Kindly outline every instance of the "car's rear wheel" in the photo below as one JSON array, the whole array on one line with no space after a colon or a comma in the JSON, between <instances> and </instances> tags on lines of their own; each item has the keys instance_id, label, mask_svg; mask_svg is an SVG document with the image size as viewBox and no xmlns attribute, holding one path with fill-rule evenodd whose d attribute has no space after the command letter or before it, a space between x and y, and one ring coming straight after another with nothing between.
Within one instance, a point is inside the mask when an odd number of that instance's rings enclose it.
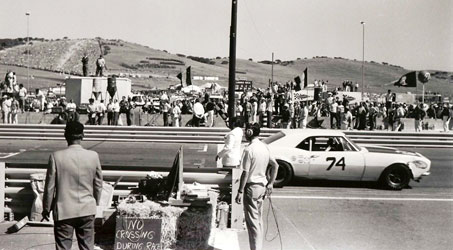
<instances>
[{"instance_id":1,"label":"car's rear wheel","mask_svg":"<svg viewBox=\"0 0 453 250\"><path fill-rule=\"evenodd\" d=\"M411 176L409 171L405 166L401 165L393 165L384 170L384 172L382 173L380 181L382 186L385 188L393 190L400 190L406 187L409 183Z\"/></svg>"},{"instance_id":2,"label":"car's rear wheel","mask_svg":"<svg viewBox=\"0 0 453 250\"><path fill-rule=\"evenodd\" d=\"M290 183L290 182L293 178L294 174L292 168L289 163L285 162L286 161L277 160L278 165L279 165L276 179L274 183L274 187L282 187ZM270 178L270 169L268 166L267 173L267 177Z\"/></svg>"}]
</instances>

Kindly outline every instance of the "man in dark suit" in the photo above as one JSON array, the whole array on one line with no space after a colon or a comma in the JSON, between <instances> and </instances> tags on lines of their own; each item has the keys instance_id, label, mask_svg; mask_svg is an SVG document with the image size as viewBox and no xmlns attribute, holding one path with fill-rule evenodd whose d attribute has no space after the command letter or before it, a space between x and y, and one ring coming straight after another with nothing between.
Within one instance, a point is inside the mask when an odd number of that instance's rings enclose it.
<instances>
[{"instance_id":1,"label":"man in dark suit","mask_svg":"<svg viewBox=\"0 0 453 250\"><path fill-rule=\"evenodd\" d=\"M96 206L99 205L102 187L102 172L99 158L96 152L84 149L80 144L84 134L83 132L84 126L80 123L76 121L66 123L65 133L65 137L68 144L68 148L54 152L50 155L46 178L45 188L43 202L43 217L48 219L50 212L53 212L56 249L71 249L74 230L75 230L78 243L79 249L94 249L94 223L96 211Z\"/></svg>"}]
</instances>

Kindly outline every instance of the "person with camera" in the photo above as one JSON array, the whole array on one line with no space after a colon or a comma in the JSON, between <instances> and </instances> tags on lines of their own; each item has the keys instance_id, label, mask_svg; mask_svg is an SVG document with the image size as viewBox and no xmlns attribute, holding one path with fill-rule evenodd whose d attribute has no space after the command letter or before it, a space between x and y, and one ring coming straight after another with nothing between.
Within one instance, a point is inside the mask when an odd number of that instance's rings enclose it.
<instances>
[{"instance_id":1,"label":"person with camera","mask_svg":"<svg viewBox=\"0 0 453 250\"><path fill-rule=\"evenodd\" d=\"M272 193L273 185L277 175L278 165L265 143L261 142L258 137L260 134L260 125L257 123L246 125L245 134L247 141L251 143L245 148L242 158L241 164L242 174L240 180L240 184L235 201L240 205L244 200L244 212L249 238L250 249L254 250L258 250L262 249L264 235L262 213L263 215L263 207L264 199ZM268 179L266 174L268 166L270 166L270 175Z\"/></svg>"}]
</instances>

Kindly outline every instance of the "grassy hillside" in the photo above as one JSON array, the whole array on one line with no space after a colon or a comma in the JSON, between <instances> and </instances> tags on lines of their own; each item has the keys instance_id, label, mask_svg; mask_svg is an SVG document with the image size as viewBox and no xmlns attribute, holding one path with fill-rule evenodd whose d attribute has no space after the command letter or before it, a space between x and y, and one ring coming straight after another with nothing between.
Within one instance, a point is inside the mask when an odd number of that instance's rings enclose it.
<instances>
[{"instance_id":1,"label":"grassy hillside","mask_svg":"<svg viewBox=\"0 0 453 250\"><path fill-rule=\"evenodd\" d=\"M192 66L192 76L219 76L218 84L228 86L228 58L201 58L188 55L174 54L140 45L119 40L89 39L80 39L44 40L33 40L28 52L26 45L19 43L15 46L0 50L0 73L9 69L14 71L18 74L20 82L26 82L27 52L30 53L31 74L35 78L31 80L32 88L53 86L58 82L63 81L65 74L81 74L82 69L81 58L84 53L88 53L90 60L90 73L94 75L96 58L103 53L107 62L108 74L122 74L132 78L133 89L166 88L170 85L176 85L180 83L176 76L179 72L184 72L187 67ZM338 58L317 57L309 59L299 59L291 61L279 62L274 65L274 80L284 82L292 79L303 72L307 66L309 70L309 83L317 79L328 80L331 87L340 86L343 80L350 80L361 84L361 61ZM398 88L388 84L409 71L397 66L373 62L365 62L365 81L366 91L380 93L390 89L396 92L416 92L417 90L409 88ZM266 88L271 77L271 65L248 60L238 59L237 64L237 79L253 80L255 87ZM430 71L433 77L426 86L428 91L441 92L446 95L453 96L453 76L450 72ZM203 81L193 81L196 86L206 83Z\"/></svg>"}]
</instances>

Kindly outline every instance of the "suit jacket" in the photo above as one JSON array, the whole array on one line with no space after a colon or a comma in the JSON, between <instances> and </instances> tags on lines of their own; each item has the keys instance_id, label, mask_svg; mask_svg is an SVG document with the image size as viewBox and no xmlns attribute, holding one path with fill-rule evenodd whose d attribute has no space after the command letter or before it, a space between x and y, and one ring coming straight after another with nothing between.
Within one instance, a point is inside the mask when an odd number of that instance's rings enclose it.
<instances>
[{"instance_id":1,"label":"suit jacket","mask_svg":"<svg viewBox=\"0 0 453 250\"><path fill-rule=\"evenodd\" d=\"M99 203L102 187L102 171L98 154L96 152L84 149L81 145L74 144L63 150L57 151L50 155L46 178L45 188L43 200L43 210L48 212L53 211L54 220L58 221L73 218L87 216L96 214L96 207Z\"/></svg>"}]
</instances>

